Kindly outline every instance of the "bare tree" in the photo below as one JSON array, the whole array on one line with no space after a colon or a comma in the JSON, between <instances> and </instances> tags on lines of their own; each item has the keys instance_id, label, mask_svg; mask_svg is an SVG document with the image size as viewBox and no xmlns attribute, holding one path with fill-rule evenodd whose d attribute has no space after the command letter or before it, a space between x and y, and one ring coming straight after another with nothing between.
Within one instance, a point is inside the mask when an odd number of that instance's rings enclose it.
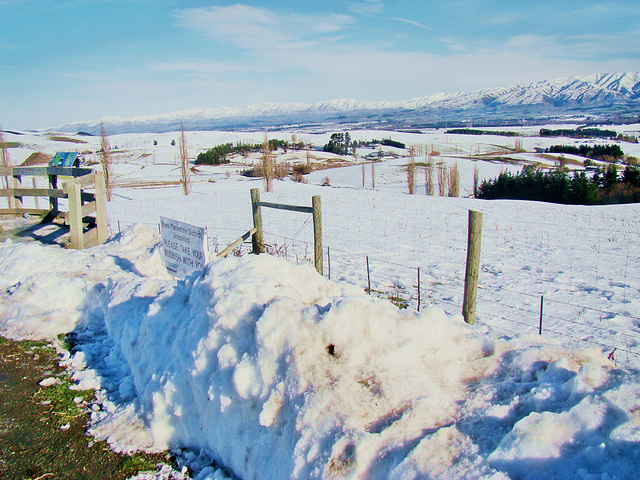
<instances>
[{"instance_id":1,"label":"bare tree","mask_svg":"<svg viewBox=\"0 0 640 480\"><path fill-rule=\"evenodd\" d=\"M262 167L262 171L265 189L266 192L273 192L273 178L274 174L273 161L269 142L268 137L265 131L264 137L263 148Z\"/></svg>"},{"instance_id":2,"label":"bare tree","mask_svg":"<svg viewBox=\"0 0 640 480\"><path fill-rule=\"evenodd\" d=\"M437 165L437 170L438 190L439 196L444 197L447 192L447 184L448 182L447 169L446 165L442 162Z\"/></svg>"},{"instance_id":3,"label":"bare tree","mask_svg":"<svg viewBox=\"0 0 640 480\"><path fill-rule=\"evenodd\" d=\"M187 145L186 138L183 125L181 125L181 134L179 147L180 153L181 175L184 195L189 195L191 190L191 185L189 165L188 150Z\"/></svg>"},{"instance_id":4,"label":"bare tree","mask_svg":"<svg viewBox=\"0 0 640 480\"><path fill-rule=\"evenodd\" d=\"M409 194L412 195L414 194L415 184L415 159L414 148L412 145L410 148L410 158L409 163L407 167L407 179Z\"/></svg>"},{"instance_id":5,"label":"bare tree","mask_svg":"<svg viewBox=\"0 0 640 480\"><path fill-rule=\"evenodd\" d=\"M459 197L460 193L460 173L456 162L453 166L449 167L449 186L448 197Z\"/></svg>"},{"instance_id":6,"label":"bare tree","mask_svg":"<svg viewBox=\"0 0 640 480\"><path fill-rule=\"evenodd\" d=\"M434 196L434 166L433 159L430 153L427 154L427 159L425 171L425 180L426 196Z\"/></svg>"},{"instance_id":7,"label":"bare tree","mask_svg":"<svg viewBox=\"0 0 640 480\"><path fill-rule=\"evenodd\" d=\"M514 151L517 153L522 152L524 151L522 139L521 137L517 137L515 138L515 142Z\"/></svg>"},{"instance_id":8,"label":"bare tree","mask_svg":"<svg viewBox=\"0 0 640 480\"><path fill-rule=\"evenodd\" d=\"M109 141L103 124L101 122L101 149L100 154L101 164L103 168L105 179L105 185L107 201L111 201L113 189L112 166L112 160L111 158Z\"/></svg>"}]
</instances>

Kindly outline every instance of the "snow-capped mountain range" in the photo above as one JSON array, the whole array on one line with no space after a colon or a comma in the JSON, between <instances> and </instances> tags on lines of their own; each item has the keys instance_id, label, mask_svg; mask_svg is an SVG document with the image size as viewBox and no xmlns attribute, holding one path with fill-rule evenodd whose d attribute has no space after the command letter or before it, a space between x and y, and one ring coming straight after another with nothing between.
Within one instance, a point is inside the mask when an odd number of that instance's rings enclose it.
<instances>
[{"instance_id":1,"label":"snow-capped mountain range","mask_svg":"<svg viewBox=\"0 0 640 480\"><path fill-rule=\"evenodd\" d=\"M261 128L318 123L363 123L372 126L376 125L414 127L449 122L500 120L549 117L568 115L588 115L606 117L625 115L638 115L640 111L640 71L631 73L597 74L564 78L502 88L484 89L468 93L439 93L403 101L365 101L342 99L312 104L290 103L275 104L271 103L259 104L243 108L211 108L195 109L150 116L140 116L131 118L107 117L95 121L71 123L57 127L56 131L99 133L101 122L109 134L124 133L158 132L176 130L182 125L188 130Z\"/></svg>"}]
</instances>

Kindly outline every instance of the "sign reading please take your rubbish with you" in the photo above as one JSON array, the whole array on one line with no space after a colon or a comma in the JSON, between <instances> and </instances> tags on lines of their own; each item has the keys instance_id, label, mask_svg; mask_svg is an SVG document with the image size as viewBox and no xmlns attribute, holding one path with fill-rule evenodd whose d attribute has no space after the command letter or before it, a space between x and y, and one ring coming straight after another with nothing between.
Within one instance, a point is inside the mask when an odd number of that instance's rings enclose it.
<instances>
[{"instance_id":1,"label":"sign reading please take your rubbish with you","mask_svg":"<svg viewBox=\"0 0 640 480\"><path fill-rule=\"evenodd\" d=\"M160 217L161 231L163 245L165 265L169 273L177 277L183 278L190 273L196 270L202 270L208 259L207 234L206 228L198 227L174 220Z\"/></svg>"}]
</instances>

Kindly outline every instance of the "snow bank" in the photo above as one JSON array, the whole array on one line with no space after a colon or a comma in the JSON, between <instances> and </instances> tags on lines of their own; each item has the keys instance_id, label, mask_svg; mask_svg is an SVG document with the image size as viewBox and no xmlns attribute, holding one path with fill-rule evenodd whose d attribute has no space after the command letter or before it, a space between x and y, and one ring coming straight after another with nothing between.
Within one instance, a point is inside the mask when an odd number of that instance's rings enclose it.
<instances>
[{"instance_id":1,"label":"snow bank","mask_svg":"<svg viewBox=\"0 0 640 480\"><path fill-rule=\"evenodd\" d=\"M81 385L99 387L103 405L94 408L92 433L106 438L117 450L196 448L242 479L289 478L551 478L561 475L576 478L627 477L637 470L640 436L640 380L637 372L617 370L597 351L571 351L537 338L497 339L435 309L417 313L398 310L390 302L370 297L357 287L325 280L309 266L296 266L266 255L218 260L180 282L169 279L163 269L157 235L140 225L123 233L108 244L79 252L8 241L0 244L0 333L17 338L50 337L71 331L77 345L68 361ZM210 468L200 473L200 478L214 478Z\"/></svg>"}]
</instances>

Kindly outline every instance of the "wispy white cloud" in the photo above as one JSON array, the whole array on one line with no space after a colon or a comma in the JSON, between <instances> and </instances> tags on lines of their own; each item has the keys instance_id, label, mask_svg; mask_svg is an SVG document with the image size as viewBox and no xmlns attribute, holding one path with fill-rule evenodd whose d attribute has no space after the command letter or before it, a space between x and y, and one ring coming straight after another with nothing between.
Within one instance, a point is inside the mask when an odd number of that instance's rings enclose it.
<instances>
[{"instance_id":1,"label":"wispy white cloud","mask_svg":"<svg viewBox=\"0 0 640 480\"><path fill-rule=\"evenodd\" d=\"M427 26L419 22L413 20L401 18L394 17L390 17L390 19L395 21L404 23L420 28L428 30L433 30L433 28L429 26Z\"/></svg>"},{"instance_id":2,"label":"wispy white cloud","mask_svg":"<svg viewBox=\"0 0 640 480\"><path fill-rule=\"evenodd\" d=\"M348 34L350 26L357 20L347 15L302 15L237 4L226 7L211 7L176 11L175 17L181 26L203 34L215 44L225 44L242 50L237 58L226 61L193 58L152 64L149 68L161 72L185 72L194 84L211 82L225 89L227 80L234 74L251 73L256 75L243 76L244 99L250 98L246 91L261 92L253 101L316 101L322 99L347 97L367 99L396 99L442 91L456 91L512 84L608 69L619 69L625 63L613 57L603 62L581 54L596 43L587 37L568 39L564 36L527 34L515 36L501 42L474 43L463 37L444 37L438 40L447 50L435 49L431 52L405 51L387 44L356 42ZM417 21L394 17L390 20L403 22L419 28L431 28ZM383 7L382 2L367 2L370 11ZM493 21L517 21L517 16L504 16ZM228 92L228 99L239 95L237 85ZM402 65L402 75L394 68L381 68L382 65Z\"/></svg>"},{"instance_id":3,"label":"wispy white cloud","mask_svg":"<svg viewBox=\"0 0 640 480\"><path fill-rule=\"evenodd\" d=\"M198 45L191 51L147 55L147 62L97 61L94 56L77 59L73 69L66 63L60 72L44 72L30 77L39 81L31 90L46 93L48 98L59 98L73 83L73 96L66 101L73 103L74 99L89 99L101 113L128 116L199 107L238 107L267 102L313 102L345 97L367 100L397 100L439 92L467 91L585 73L636 70L640 56L640 43L629 40L640 31L592 33L585 30L571 36L564 31L540 34L522 29L522 34L499 40L492 36L477 37L463 29L448 29L433 44L397 41L393 35L409 27L399 27L396 21L422 29L431 29L427 21L440 28L437 19L427 16L413 18L399 12L394 17L376 18L376 22L387 21L388 36L367 30L368 22L358 15L378 15L386 8L382 1L360 1L346 6L352 14L306 14L295 11L283 11L240 4L177 10L172 12L185 46L196 37ZM493 17L494 25L515 23L519 20L516 13ZM15 111L26 110L17 102L13 102ZM1 51L11 45L0 45Z\"/></svg>"},{"instance_id":4,"label":"wispy white cloud","mask_svg":"<svg viewBox=\"0 0 640 480\"><path fill-rule=\"evenodd\" d=\"M384 0L365 0L363 1L355 2L348 4L348 9L354 13L361 15L373 15L381 13L384 11Z\"/></svg>"},{"instance_id":5,"label":"wispy white cloud","mask_svg":"<svg viewBox=\"0 0 640 480\"><path fill-rule=\"evenodd\" d=\"M468 50L469 48L467 44L459 40L454 38L450 38L446 37L447 38L440 38L438 42L444 43L450 51L455 52L462 52Z\"/></svg>"},{"instance_id":6,"label":"wispy white cloud","mask_svg":"<svg viewBox=\"0 0 640 480\"><path fill-rule=\"evenodd\" d=\"M578 17L586 15L599 15L613 13L618 14L621 10L627 8L619 5L600 3L596 5L593 5L578 9L572 9L566 12L560 13L559 16L567 16Z\"/></svg>"},{"instance_id":7,"label":"wispy white cloud","mask_svg":"<svg viewBox=\"0 0 640 480\"><path fill-rule=\"evenodd\" d=\"M526 15L519 13L501 13L501 14L487 18L483 19L481 22L482 24L490 26L500 26L509 25L520 22L526 19L527 17Z\"/></svg>"},{"instance_id":8,"label":"wispy white cloud","mask_svg":"<svg viewBox=\"0 0 640 480\"><path fill-rule=\"evenodd\" d=\"M218 61L204 58L181 58L174 61L155 62L146 66L149 70L157 72L184 72L192 74L217 74L217 75L253 73L267 73L276 71L276 68L267 64L260 64L245 62Z\"/></svg>"},{"instance_id":9,"label":"wispy white cloud","mask_svg":"<svg viewBox=\"0 0 640 480\"><path fill-rule=\"evenodd\" d=\"M237 106L268 102L312 102L337 98L353 98L367 100L398 100L440 92L469 91L480 88L499 87L551 78L605 71L620 71L628 69L622 61L613 59L604 63L581 59L570 59L548 56L545 51L554 49L553 38L547 38L543 55L534 47L540 39L517 38L497 49L448 54L398 51L382 51L371 45L354 45L305 50L305 55L296 57L294 69L278 72L290 63L289 53L280 49L266 53L265 66L257 67L248 75L233 76L234 70L244 68L193 58L181 64L153 64L159 75L184 71L174 94L185 95L179 92L197 92L200 106ZM273 65L274 71L262 72L257 70ZM402 65L402 74L395 68L383 68L392 65Z\"/></svg>"},{"instance_id":10,"label":"wispy white cloud","mask_svg":"<svg viewBox=\"0 0 640 480\"><path fill-rule=\"evenodd\" d=\"M541 36L533 34L523 34L510 38L504 45L505 48L519 50L529 50L536 49L539 51L548 51L552 47L557 47L556 36Z\"/></svg>"},{"instance_id":11,"label":"wispy white cloud","mask_svg":"<svg viewBox=\"0 0 640 480\"><path fill-rule=\"evenodd\" d=\"M176 11L175 17L183 28L195 30L215 40L243 48L259 50L282 48L300 47L320 41L327 41L331 39L331 35L341 31L356 20L347 15L333 14L324 15L278 14L267 9L238 4L230 6L198 8Z\"/></svg>"},{"instance_id":12,"label":"wispy white cloud","mask_svg":"<svg viewBox=\"0 0 640 480\"><path fill-rule=\"evenodd\" d=\"M525 52L545 58L555 58L596 60L608 58L640 57L640 45L636 42L630 42L626 33L595 33L587 32L581 34L558 36L560 35L545 35L526 34L513 37L502 46L503 50Z\"/></svg>"}]
</instances>

